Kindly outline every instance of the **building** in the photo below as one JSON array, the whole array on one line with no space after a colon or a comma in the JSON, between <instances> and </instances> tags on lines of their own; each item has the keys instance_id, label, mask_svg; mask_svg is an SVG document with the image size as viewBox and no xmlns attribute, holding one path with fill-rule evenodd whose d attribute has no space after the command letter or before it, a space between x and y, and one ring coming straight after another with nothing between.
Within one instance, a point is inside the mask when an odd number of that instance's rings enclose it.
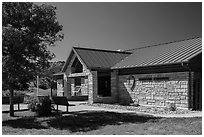
<instances>
[{"instance_id":1,"label":"building","mask_svg":"<svg viewBox=\"0 0 204 137\"><path fill-rule=\"evenodd\" d=\"M165 107L173 103L179 108L201 110L202 106L202 45L201 38L195 38L191 39L155 45L126 51L115 51L74 47L68 57L64 66L63 67L62 72L57 75L58 79L58 83L57 96L65 96L70 100L76 97L86 97L89 103L119 103L123 104L138 103L141 105L151 105Z\"/></svg>"}]
</instances>

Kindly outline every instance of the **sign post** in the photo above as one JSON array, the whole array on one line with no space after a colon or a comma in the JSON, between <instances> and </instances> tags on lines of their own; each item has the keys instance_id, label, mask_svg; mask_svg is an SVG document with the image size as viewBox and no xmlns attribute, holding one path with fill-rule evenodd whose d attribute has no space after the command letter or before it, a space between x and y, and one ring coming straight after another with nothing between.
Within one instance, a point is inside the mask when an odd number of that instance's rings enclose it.
<instances>
[{"instance_id":1,"label":"sign post","mask_svg":"<svg viewBox=\"0 0 204 137\"><path fill-rule=\"evenodd\" d=\"M39 94L39 75L37 75L37 97Z\"/></svg>"}]
</instances>

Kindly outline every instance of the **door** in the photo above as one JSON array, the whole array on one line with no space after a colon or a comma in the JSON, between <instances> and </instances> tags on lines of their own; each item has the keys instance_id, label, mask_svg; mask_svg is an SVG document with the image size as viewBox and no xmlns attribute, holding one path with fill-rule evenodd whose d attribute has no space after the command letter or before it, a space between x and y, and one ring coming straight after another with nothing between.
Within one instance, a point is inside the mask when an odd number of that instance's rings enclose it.
<instances>
[{"instance_id":1,"label":"door","mask_svg":"<svg viewBox=\"0 0 204 137\"><path fill-rule=\"evenodd\" d=\"M110 84L111 84L110 80L111 82L110 78L111 80L110 76L102 76L98 77L98 94L99 96L104 97L111 96L111 87Z\"/></svg>"},{"instance_id":2,"label":"door","mask_svg":"<svg viewBox=\"0 0 204 137\"><path fill-rule=\"evenodd\" d=\"M202 110L202 79L200 78L196 78L195 80L194 78L193 89L193 94L194 92L193 97L193 109L196 110Z\"/></svg>"}]
</instances>

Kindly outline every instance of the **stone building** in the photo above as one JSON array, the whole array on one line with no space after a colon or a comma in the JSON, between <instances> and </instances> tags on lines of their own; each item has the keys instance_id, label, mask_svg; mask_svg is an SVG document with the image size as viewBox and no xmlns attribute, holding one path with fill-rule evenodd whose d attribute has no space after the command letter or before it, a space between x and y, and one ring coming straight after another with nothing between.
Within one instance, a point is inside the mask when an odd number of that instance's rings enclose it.
<instances>
[{"instance_id":1,"label":"stone building","mask_svg":"<svg viewBox=\"0 0 204 137\"><path fill-rule=\"evenodd\" d=\"M191 39L167 43L145 47L124 51L115 51L96 49L73 47L63 68L61 73L57 75L58 81L57 96L65 96L70 100L80 98L87 99L89 103L119 103L124 104L137 103L141 105L150 105L164 107L168 106L173 103L176 107L181 108L201 110L202 106L202 47L201 38L195 38Z\"/></svg>"}]
</instances>

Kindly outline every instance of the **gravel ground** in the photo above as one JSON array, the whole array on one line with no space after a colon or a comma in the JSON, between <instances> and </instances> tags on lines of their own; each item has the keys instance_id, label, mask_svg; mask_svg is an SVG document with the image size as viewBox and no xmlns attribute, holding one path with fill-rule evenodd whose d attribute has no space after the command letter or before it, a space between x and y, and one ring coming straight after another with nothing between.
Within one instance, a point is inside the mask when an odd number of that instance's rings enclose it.
<instances>
[{"instance_id":1,"label":"gravel ground","mask_svg":"<svg viewBox=\"0 0 204 137\"><path fill-rule=\"evenodd\" d=\"M116 104L106 104L97 103L93 104L86 104L89 105L94 106L107 108L114 109L118 109L129 110L139 112L143 112L153 114L183 114L196 113L199 111L195 111L183 109L176 109L175 111L171 111L165 108L150 106L137 106L131 105L127 106Z\"/></svg>"}]
</instances>

